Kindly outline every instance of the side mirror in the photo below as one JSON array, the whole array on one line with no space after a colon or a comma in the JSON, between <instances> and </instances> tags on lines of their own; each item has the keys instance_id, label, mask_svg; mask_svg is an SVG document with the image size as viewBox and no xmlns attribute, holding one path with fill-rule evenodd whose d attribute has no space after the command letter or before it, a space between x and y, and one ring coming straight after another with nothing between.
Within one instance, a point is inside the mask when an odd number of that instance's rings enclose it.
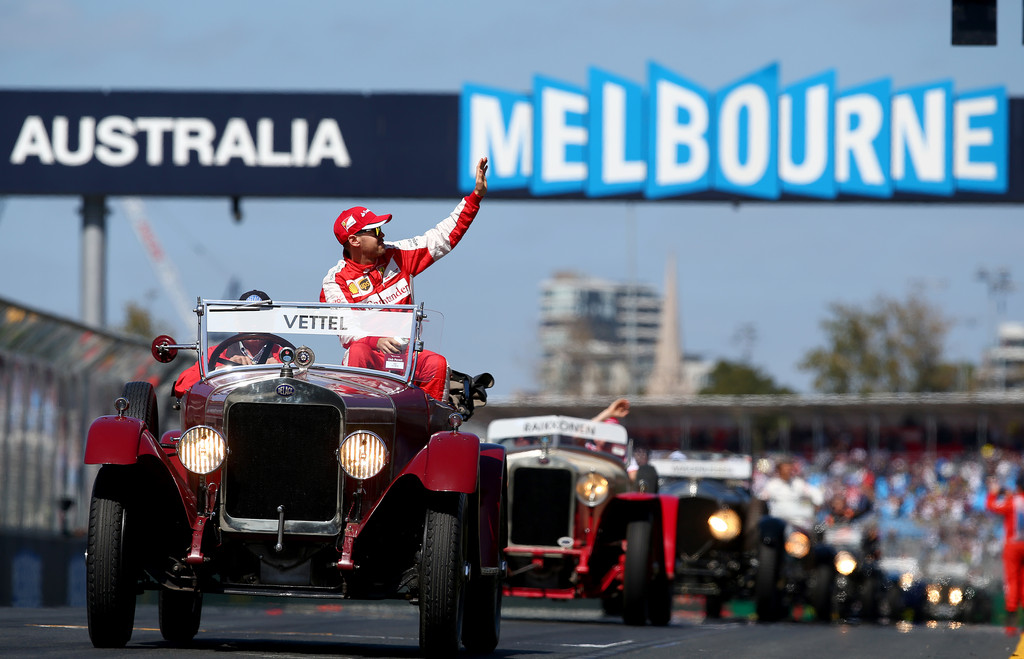
<instances>
[{"instance_id":1,"label":"side mirror","mask_svg":"<svg viewBox=\"0 0 1024 659\"><path fill-rule=\"evenodd\" d=\"M154 339L151 345L151 352L154 358L159 362L164 363L168 363L174 360L177 356L178 350L175 340L171 337L167 335L160 335Z\"/></svg>"}]
</instances>

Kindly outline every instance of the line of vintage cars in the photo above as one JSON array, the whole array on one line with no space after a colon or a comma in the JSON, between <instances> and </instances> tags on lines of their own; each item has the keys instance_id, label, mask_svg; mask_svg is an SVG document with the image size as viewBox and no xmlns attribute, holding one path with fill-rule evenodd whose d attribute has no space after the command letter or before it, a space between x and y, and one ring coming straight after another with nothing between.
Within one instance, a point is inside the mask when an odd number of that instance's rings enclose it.
<instances>
[{"instance_id":1,"label":"line of vintage cars","mask_svg":"<svg viewBox=\"0 0 1024 659\"><path fill-rule=\"evenodd\" d=\"M161 434L157 400L150 382L129 382L109 415L96 419L89 428L84 459L96 467L86 559L89 636L96 647L122 647L131 640L137 595L145 589L158 591L160 633L172 644L188 644L199 631L204 594L333 599L405 599L419 608L419 645L425 656L452 656L460 649L488 653L499 644L502 598L599 599L605 612L630 625L668 625L676 594L702 595L707 618L719 618L727 601L753 599L759 621L780 620L796 606L809 605L818 619L896 615L906 607L895 582L858 539L797 527L768 514L751 492L751 456L690 453L650 461L658 473L659 487L636 487L627 468L633 449L624 426L556 415L496 420L489 425L486 442L459 427L485 399L494 378L453 373L447 398L435 401L412 383L429 315L421 305L364 306L263 301L198 300L196 342L179 344L166 335L153 340L153 357L169 362L180 352L195 352L197 375L175 402L179 424ZM371 369L341 362L338 337L398 337L408 348Z\"/></svg>"}]
</instances>

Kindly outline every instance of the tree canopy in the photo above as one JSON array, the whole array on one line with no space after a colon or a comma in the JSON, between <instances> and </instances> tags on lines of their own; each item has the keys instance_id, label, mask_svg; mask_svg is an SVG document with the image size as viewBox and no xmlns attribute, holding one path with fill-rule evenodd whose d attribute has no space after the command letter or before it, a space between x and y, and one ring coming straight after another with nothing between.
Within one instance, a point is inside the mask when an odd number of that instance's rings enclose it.
<instances>
[{"instance_id":1,"label":"tree canopy","mask_svg":"<svg viewBox=\"0 0 1024 659\"><path fill-rule=\"evenodd\" d=\"M797 366L814 374L813 388L822 393L879 393L952 391L956 388L959 366L944 362L944 343L952 322L926 300L919 292L913 291L903 301L882 295L864 307L835 302L829 306L830 315L821 322L827 345L809 350Z\"/></svg>"},{"instance_id":2,"label":"tree canopy","mask_svg":"<svg viewBox=\"0 0 1024 659\"><path fill-rule=\"evenodd\" d=\"M794 393L790 389L777 385L771 377L755 367L745 363L726 360L719 360L708 376L708 385L701 389L700 394L723 395L768 394L783 394Z\"/></svg>"}]
</instances>

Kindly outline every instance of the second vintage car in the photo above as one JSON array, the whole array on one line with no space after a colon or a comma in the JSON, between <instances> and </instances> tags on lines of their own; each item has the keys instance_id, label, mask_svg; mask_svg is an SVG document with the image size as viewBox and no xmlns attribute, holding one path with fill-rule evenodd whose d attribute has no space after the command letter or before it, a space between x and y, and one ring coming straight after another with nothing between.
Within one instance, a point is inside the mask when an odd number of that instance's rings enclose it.
<instances>
[{"instance_id":1,"label":"second vintage car","mask_svg":"<svg viewBox=\"0 0 1024 659\"><path fill-rule=\"evenodd\" d=\"M671 458L660 454L652 457L650 463L658 473L661 493L675 497L677 501L675 572L675 588L678 593L704 596L706 618L721 618L723 604L735 599L751 599L756 581L759 537L757 526L762 510L761 502L752 497L750 488L752 472L751 458L747 455L676 451Z\"/></svg>"},{"instance_id":2,"label":"second vintage car","mask_svg":"<svg viewBox=\"0 0 1024 659\"><path fill-rule=\"evenodd\" d=\"M498 643L505 560L505 450L458 428L491 377L462 378L449 399L436 401L411 383L427 317L424 308L407 305L362 306L258 301L250 302L199 300L197 341L181 345L165 335L153 341L153 356L168 362L181 350L199 354L194 380L180 398L180 427L160 433L156 396L149 382L130 382L113 405L117 413L95 419L88 432L84 462L98 466L91 503L87 560L87 607L89 635L96 648L124 647L132 635L137 593L146 588L159 591L159 632L176 645L190 642L199 630L205 593L281 597L407 600L419 607L419 644L427 656L452 657L461 645L474 652L491 652ZM407 347L374 369L343 363L343 340L386 336Z\"/></svg>"},{"instance_id":3,"label":"second vintage car","mask_svg":"<svg viewBox=\"0 0 1024 659\"><path fill-rule=\"evenodd\" d=\"M666 625L671 619L675 516L665 511L674 504L671 497L632 491L626 468L630 445L624 426L554 415L493 420L487 430L488 440L508 448L509 497L508 506L508 543L505 553L509 571L504 590L507 596L560 599L600 598L607 614L620 614L627 625Z\"/></svg>"}]
</instances>

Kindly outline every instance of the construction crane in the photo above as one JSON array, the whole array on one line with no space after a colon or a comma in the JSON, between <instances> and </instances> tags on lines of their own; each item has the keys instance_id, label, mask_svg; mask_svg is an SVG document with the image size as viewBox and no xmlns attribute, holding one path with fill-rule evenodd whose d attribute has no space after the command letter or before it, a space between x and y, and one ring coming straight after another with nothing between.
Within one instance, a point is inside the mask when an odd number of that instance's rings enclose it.
<instances>
[{"instance_id":1,"label":"construction crane","mask_svg":"<svg viewBox=\"0 0 1024 659\"><path fill-rule=\"evenodd\" d=\"M168 259L146 215L144 204L139 197L124 197L121 202L122 206L136 236L148 255L151 264L165 291L170 295L177 313L182 321L184 330L192 329L196 321L194 310L194 304L190 303L184 291L178 271L173 262Z\"/></svg>"}]
</instances>

